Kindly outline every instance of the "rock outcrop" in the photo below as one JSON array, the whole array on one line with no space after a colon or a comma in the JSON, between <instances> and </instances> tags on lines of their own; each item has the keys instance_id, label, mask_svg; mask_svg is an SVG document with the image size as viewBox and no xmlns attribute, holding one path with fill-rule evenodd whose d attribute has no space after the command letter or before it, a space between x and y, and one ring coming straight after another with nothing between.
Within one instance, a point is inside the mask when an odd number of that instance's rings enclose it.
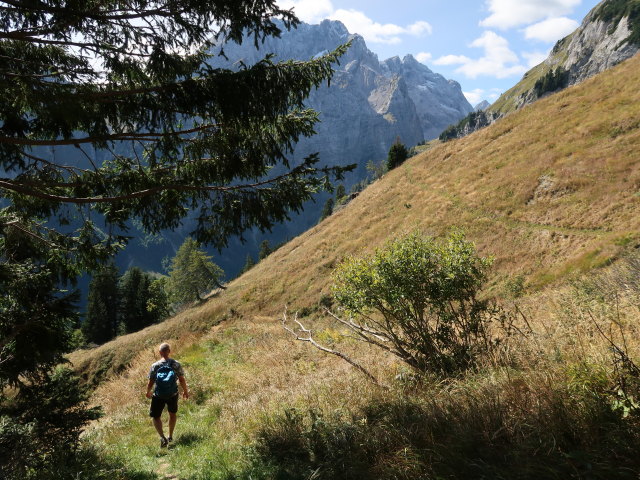
<instances>
[{"instance_id":1,"label":"rock outcrop","mask_svg":"<svg viewBox=\"0 0 640 480\"><path fill-rule=\"evenodd\" d=\"M561 51L566 43L566 60L559 62L569 73L569 85L575 84L616 65L637 53L640 46L636 43L629 40L632 34L629 15L618 19L605 19L600 16L604 4L611 2L608 0L595 7L584 20L580 28L572 35L562 40L556 48ZM550 56L548 60L549 64L553 66L558 57Z\"/></svg>"}]
</instances>

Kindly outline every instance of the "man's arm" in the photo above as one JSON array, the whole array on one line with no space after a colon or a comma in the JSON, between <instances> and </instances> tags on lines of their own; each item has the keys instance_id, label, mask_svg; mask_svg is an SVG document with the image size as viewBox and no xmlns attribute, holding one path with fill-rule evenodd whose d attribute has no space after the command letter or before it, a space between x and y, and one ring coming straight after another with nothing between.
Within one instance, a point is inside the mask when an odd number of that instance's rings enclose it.
<instances>
[{"instance_id":1,"label":"man's arm","mask_svg":"<svg viewBox=\"0 0 640 480\"><path fill-rule=\"evenodd\" d=\"M184 376L178 376L178 379L183 391L183 398L188 399L189 397L189 391L187 386L186 381Z\"/></svg>"},{"instance_id":2,"label":"man's arm","mask_svg":"<svg viewBox=\"0 0 640 480\"><path fill-rule=\"evenodd\" d=\"M155 380L153 379L149 379L147 387L146 397L149 398L153 397L152 396L152 389L155 382Z\"/></svg>"}]
</instances>

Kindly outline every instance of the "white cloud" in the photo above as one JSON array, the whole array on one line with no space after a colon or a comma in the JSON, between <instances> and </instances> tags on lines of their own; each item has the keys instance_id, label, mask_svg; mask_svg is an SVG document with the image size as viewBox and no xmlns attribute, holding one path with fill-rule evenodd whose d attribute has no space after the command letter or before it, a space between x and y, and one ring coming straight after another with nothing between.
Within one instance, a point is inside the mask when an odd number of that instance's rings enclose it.
<instances>
[{"instance_id":1,"label":"white cloud","mask_svg":"<svg viewBox=\"0 0 640 480\"><path fill-rule=\"evenodd\" d=\"M491 14L480 22L480 26L507 29L523 25L528 25L543 19L553 17L557 17L572 12L574 7L578 6L583 0L486 0L486 5Z\"/></svg>"},{"instance_id":2,"label":"white cloud","mask_svg":"<svg viewBox=\"0 0 640 480\"><path fill-rule=\"evenodd\" d=\"M523 52L522 55L527 61L528 68L531 68L543 62L549 56L549 51L544 52L536 51L531 52Z\"/></svg>"},{"instance_id":3,"label":"white cloud","mask_svg":"<svg viewBox=\"0 0 640 480\"><path fill-rule=\"evenodd\" d=\"M362 35L367 42L391 44L397 44L403 42L401 37L407 35L417 37L428 35L432 33L432 27L428 22L420 20L404 27L390 23L383 24L375 22L364 13L353 9L335 9L331 0L278 0L278 7L288 9L293 8L296 15L301 20L311 24L318 23L324 19L340 20L350 32Z\"/></svg>"},{"instance_id":4,"label":"white cloud","mask_svg":"<svg viewBox=\"0 0 640 480\"><path fill-rule=\"evenodd\" d=\"M432 54L428 52L420 52L415 55L416 60L421 63L425 63L432 59Z\"/></svg>"},{"instance_id":5,"label":"white cloud","mask_svg":"<svg viewBox=\"0 0 640 480\"><path fill-rule=\"evenodd\" d=\"M333 20L338 20L345 24L349 32L361 34L368 42L395 44L402 42L400 36L405 32L403 28L394 24L382 24L375 22L360 11L339 9L332 13L330 17Z\"/></svg>"},{"instance_id":6,"label":"white cloud","mask_svg":"<svg viewBox=\"0 0 640 480\"><path fill-rule=\"evenodd\" d=\"M406 28L408 34L418 37L426 35L430 35L432 32L432 26L428 22L424 21L417 21Z\"/></svg>"},{"instance_id":7,"label":"white cloud","mask_svg":"<svg viewBox=\"0 0 640 480\"><path fill-rule=\"evenodd\" d=\"M402 42L401 36L405 35L418 36L423 36L432 32L432 26L427 22L423 21L419 21L405 27L390 23L382 24L374 21L368 17L362 12L351 9L350 10L338 9L329 16L330 19L342 21L351 33L357 33L363 36L366 41L374 43L397 44Z\"/></svg>"},{"instance_id":8,"label":"white cloud","mask_svg":"<svg viewBox=\"0 0 640 480\"><path fill-rule=\"evenodd\" d=\"M485 90L480 88L477 88L471 91L463 91L463 93L471 105L474 106L481 102L482 100L486 100L490 103L493 103L499 96L501 92L500 89L493 88L489 90Z\"/></svg>"},{"instance_id":9,"label":"white cloud","mask_svg":"<svg viewBox=\"0 0 640 480\"><path fill-rule=\"evenodd\" d=\"M491 31L485 31L482 36L472 42L469 46L484 49L484 55L477 59L472 59L468 57L459 55L448 55L435 60L433 64L440 65L460 65L455 71L464 75L470 78L476 78L481 75L499 78L506 78L515 75L521 74L526 71L526 67L520 64L519 58L509 47L508 41L504 38Z\"/></svg>"},{"instance_id":10,"label":"white cloud","mask_svg":"<svg viewBox=\"0 0 640 480\"><path fill-rule=\"evenodd\" d=\"M463 91L464 95L470 104L475 107L479 103L485 98L485 90L479 88L473 90L469 92Z\"/></svg>"},{"instance_id":11,"label":"white cloud","mask_svg":"<svg viewBox=\"0 0 640 480\"><path fill-rule=\"evenodd\" d=\"M331 0L279 0L277 3L280 8L287 9L293 8L296 16L303 21L311 24L318 23L324 19L329 17L334 10Z\"/></svg>"},{"instance_id":12,"label":"white cloud","mask_svg":"<svg viewBox=\"0 0 640 480\"><path fill-rule=\"evenodd\" d=\"M498 99L501 94L502 94L502 90L497 88L493 88L488 92L486 97L488 101L492 102Z\"/></svg>"},{"instance_id":13,"label":"white cloud","mask_svg":"<svg viewBox=\"0 0 640 480\"><path fill-rule=\"evenodd\" d=\"M574 31L580 25L576 21L566 17L557 17L553 18L550 18L530 26L525 29L525 39L538 40L545 42L554 42L564 37Z\"/></svg>"},{"instance_id":14,"label":"white cloud","mask_svg":"<svg viewBox=\"0 0 640 480\"><path fill-rule=\"evenodd\" d=\"M433 64L446 66L451 65L467 64L473 60L471 58L462 55L447 55L434 60Z\"/></svg>"}]
</instances>

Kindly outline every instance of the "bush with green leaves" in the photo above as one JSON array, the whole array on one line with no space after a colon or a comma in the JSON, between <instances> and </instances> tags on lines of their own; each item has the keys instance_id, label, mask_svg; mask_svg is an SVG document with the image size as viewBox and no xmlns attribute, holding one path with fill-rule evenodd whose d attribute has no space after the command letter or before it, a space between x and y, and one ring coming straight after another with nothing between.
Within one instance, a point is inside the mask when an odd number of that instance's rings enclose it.
<instances>
[{"instance_id":1,"label":"bush with green leaves","mask_svg":"<svg viewBox=\"0 0 640 480\"><path fill-rule=\"evenodd\" d=\"M491 259L478 256L473 243L467 241L462 233L454 232L442 241L416 232L391 241L371 255L358 258L348 258L334 272L332 293L348 318L339 320L351 329L359 339L387 350L417 370L449 374L472 366L480 354L488 351L492 344L489 337L488 325L498 312L488 301L479 299L478 294L485 281L487 270L491 264Z\"/></svg>"}]
</instances>

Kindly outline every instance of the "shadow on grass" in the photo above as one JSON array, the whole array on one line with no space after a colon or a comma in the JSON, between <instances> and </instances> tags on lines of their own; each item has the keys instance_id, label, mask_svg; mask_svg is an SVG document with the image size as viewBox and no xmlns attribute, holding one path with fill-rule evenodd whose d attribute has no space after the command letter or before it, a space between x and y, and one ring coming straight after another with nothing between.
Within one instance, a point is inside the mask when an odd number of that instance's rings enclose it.
<instances>
[{"instance_id":1,"label":"shadow on grass","mask_svg":"<svg viewBox=\"0 0 640 480\"><path fill-rule=\"evenodd\" d=\"M203 440L204 438L202 435L191 432L187 432L177 437L173 443L173 446L190 446Z\"/></svg>"},{"instance_id":2,"label":"shadow on grass","mask_svg":"<svg viewBox=\"0 0 640 480\"><path fill-rule=\"evenodd\" d=\"M604 397L588 392L579 395L560 388L543 392L523 391L509 399L508 392L463 392L462 398L446 397L437 401L427 397L370 403L359 415L336 415L328 417L314 411L289 410L264 424L259 432L254 447L254 470L271 471L268 478L282 480L307 479L411 479L434 478L461 479L637 479L640 471L640 423L637 417L623 418Z\"/></svg>"},{"instance_id":3,"label":"shadow on grass","mask_svg":"<svg viewBox=\"0 0 640 480\"><path fill-rule=\"evenodd\" d=\"M76 480L80 479L85 480L156 480L160 478L155 474L133 469L116 459L106 457L97 449L90 445L83 445L73 455L69 452L64 458L52 459L36 471L28 473L27 476L22 475L18 476L0 476L4 480Z\"/></svg>"}]
</instances>

